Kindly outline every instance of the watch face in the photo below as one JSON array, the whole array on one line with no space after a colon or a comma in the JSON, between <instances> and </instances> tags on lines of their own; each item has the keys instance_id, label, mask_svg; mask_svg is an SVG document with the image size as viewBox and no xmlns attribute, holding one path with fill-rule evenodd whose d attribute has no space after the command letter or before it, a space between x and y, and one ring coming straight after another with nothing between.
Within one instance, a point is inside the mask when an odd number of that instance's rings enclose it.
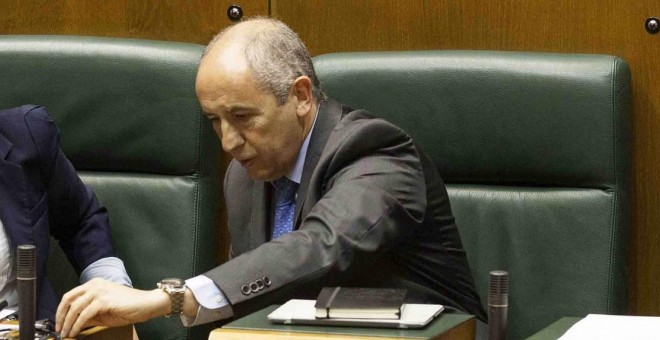
<instances>
[{"instance_id":1,"label":"watch face","mask_svg":"<svg viewBox=\"0 0 660 340\"><path fill-rule=\"evenodd\" d=\"M183 307L183 301L185 293L185 281L181 279L177 278L165 278L156 285L170 296L171 304L171 311L166 317L181 315Z\"/></svg>"},{"instance_id":2,"label":"watch face","mask_svg":"<svg viewBox=\"0 0 660 340\"><path fill-rule=\"evenodd\" d=\"M184 285L184 281L182 279L178 278L166 278L162 280L161 280L159 284L159 287L164 286L179 287L183 285Z\"/></svg>"}]
</instances>

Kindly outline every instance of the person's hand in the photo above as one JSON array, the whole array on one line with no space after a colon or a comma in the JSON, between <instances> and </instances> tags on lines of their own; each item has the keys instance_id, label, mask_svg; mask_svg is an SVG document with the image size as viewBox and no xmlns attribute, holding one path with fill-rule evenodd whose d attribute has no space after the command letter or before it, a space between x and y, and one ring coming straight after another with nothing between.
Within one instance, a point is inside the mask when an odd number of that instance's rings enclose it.
<instances>
[{"instance_id":1,"label":"person's hand","mask_svg":"<svg viewBox=\"0 0 660 340\"><path fill-rule=\"evenodd\" d=\"M142 322L154 317L161 316L169 313L170 305L170 300L168 295L160 289L156 289L149 291L135 289L97 278L73 289L64 295L56 313L56 331L60 332L62 337L74 337L79 334L82 329L88 326L100 325L113 327Z\"/></svg>"}]
</instances>

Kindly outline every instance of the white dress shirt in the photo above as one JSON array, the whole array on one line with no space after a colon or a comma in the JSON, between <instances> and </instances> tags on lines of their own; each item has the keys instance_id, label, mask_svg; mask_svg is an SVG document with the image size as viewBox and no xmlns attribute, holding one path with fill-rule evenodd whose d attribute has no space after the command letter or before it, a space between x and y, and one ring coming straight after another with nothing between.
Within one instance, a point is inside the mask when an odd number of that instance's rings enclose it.
<instances>
[{"instance_id":1,"label":"white dress shirt","mask_svg":"<svg viewBox=\"0 0 660 340\"><path fill-rule=\"evenodd\" d=\"M14 252L6 233L4 226L0 219L0 301L5 300L8 304L6 308L17 309L18 301L16 287L16 273L13 269L13 264Z\"/></svg>"}]
</instances>

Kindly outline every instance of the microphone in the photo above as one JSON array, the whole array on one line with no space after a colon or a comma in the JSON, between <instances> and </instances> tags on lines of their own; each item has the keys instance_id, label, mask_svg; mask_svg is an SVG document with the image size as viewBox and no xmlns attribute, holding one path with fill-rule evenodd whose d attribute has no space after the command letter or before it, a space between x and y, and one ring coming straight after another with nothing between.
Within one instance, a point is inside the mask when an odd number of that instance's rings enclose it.
<instances>
[{"instance_id":1,"label":"microphone","mask_svg":"<svg viewBox=\"0 0 660 340\"><path fill-rule=\"evenodd\" d=\"M507 316L508 308L508 272L499 270L490 272L489 287L488 309L489 327L489 340L502 340L506 339Z\"/></svg>"},{"instance_id":2,"label":"microphone","mask_svg":"<svg viewBox=\"0 0 660 340\"><path fill-rule=\"evenodd\" d=\"M34 245L19 245L17 248L17 287L19 310L19 335L20 340L34 340L35 336L36 302L36 249Z\"/></svg>"}]
</instances>

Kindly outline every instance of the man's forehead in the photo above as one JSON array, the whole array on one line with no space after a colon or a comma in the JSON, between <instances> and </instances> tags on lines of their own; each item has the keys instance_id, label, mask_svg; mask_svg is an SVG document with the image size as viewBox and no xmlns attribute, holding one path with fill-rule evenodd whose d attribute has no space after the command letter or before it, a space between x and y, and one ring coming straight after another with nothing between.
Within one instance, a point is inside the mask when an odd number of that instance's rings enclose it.
<instances>
[{"instance_id":1,"label":"man's forehead","mask_svg":"<svg viewBox=\"0 0 660 340\"><path fill-rule=\"evenodd\" d=\"M204 58L200 66L200 71L203 67L207 67L229 71L242 71L248 69L248 64L245 56L244 47L242 43L234 41L218 41Z\"/></svg>"}]
</instances>

